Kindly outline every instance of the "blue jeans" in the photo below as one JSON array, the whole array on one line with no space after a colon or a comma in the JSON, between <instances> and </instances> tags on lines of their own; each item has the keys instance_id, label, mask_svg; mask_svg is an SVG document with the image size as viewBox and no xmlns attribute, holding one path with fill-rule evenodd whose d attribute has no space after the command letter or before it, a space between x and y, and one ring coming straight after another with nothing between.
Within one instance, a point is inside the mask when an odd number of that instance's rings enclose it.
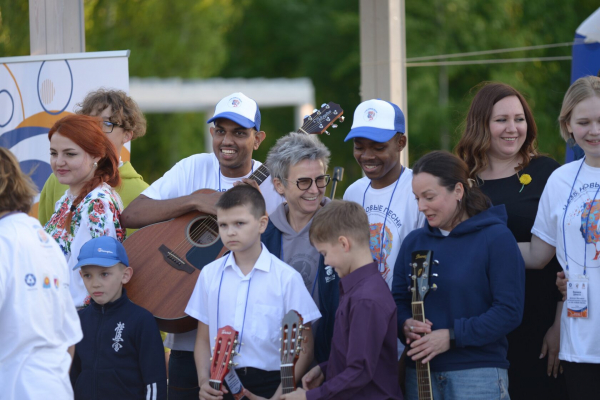
<instances>
[{"instance_id":1,"label":"blue jeans","mask_svg":"<svg viewBox=\"0 0 600 400\"><path fill-rule=\"evenodd\" d=\"M463 370L442 372L431 372L431 378L433 397L436 400L509 400L508 385L508 375L506 369L494 368L476 368ZM407 366L406 371L406 400L418 400L418 395L416 369Z\"/></svg>"}]
</instances>

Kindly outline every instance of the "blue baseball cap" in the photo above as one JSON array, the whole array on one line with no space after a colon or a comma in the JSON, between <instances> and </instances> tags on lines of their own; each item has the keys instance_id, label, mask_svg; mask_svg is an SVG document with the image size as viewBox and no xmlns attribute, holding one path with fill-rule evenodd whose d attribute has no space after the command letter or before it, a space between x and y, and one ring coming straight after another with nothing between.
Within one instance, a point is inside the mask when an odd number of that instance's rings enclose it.
<instances>
[{"instance_id":1,"label":"blue baseball cap","mask_svg":"<svg viewBox=\"0 0 600 400\"><path fill-rule=\"evenodd\" d=\"M119 263L129 266L128 256L127 255L124 246L117 240L108 236L101 236L85 243L81 248L78 258L78 262L72 270L75 270L83 266L94 265L105 267L111 267Z\"/></svg>"},{"instance_id":2,"label":"blue baseball cap","mask_svg":"<svg viewBox=\"0 0 600 400\"><path fill-rule=\"evenodd\" d=\"M344 142L356 137L369 139L381 143L386 142L393 138L397 132L405 134L405 118L403 113L397 105L380 99L372 99L359 104L354 113L353 124L349 133L346 137Z\"/></svg>"},{"instance_id":3,"label":"blue baseball cap","mask_svg":"<svg viewBox=\"0 0 600 400\"><path fill-rule=\"evenodd\" d=\"M252 99L251 99L240 92L236 92L224 98L217 103L214 116L207 121L208 124L220 118L225 118L235 122L245 128L254 128L258 131L260 131L261 116L257 103Z\"/></svg>"}]
</instances>

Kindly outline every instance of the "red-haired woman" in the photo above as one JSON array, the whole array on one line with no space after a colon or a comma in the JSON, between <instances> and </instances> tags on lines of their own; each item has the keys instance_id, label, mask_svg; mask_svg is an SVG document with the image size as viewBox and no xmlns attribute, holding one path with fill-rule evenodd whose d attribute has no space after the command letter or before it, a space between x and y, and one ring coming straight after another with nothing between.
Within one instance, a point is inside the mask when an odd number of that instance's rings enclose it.
<instances>
[{"instance_id":1,"label":"red-haired woman","mask_svg":"<svg viewBox=\"0 0 600 400\"><path fill-rule=\"evenodd\" d=\"M52 169L60 183L70 187L56 204L55 211L51 218L45 226L45 230L57 241L66 257L71 275L70 289L75 305L81 308L87 295L86 289L80 276L71 269L76 263L82 245L93 238L101 236L111 236L122 242L125 238L125 231L121 226L119 218L123 208L121 199L112 187L118 186L121 182L118 170L118 157L114 146L103 132L97 118L80 115L70 115L56 122L49 132L51 163Z\"/></svg>"}]
</instances>

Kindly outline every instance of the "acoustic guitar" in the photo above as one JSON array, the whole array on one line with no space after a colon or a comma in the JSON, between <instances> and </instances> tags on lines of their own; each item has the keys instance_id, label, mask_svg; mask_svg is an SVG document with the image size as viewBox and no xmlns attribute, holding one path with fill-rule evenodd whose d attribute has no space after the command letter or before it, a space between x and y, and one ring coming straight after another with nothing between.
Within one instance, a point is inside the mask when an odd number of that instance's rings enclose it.
<instances>
[{"instance_id":1,"label":"acoustic guitar","mask_svg":"<svg viewBox=\"0 0 600 400\"><path fill-rule=\"evenodd\" d=\"M123 243L129 257L130 265L135 272L126 287L128 295L131 301L150 311L155 317L160 330L171 333L184 333L197 328L197 321L184 312L193 291L199 274L203 267L221 256L227 251L220 239L216 217L212 215L193 211L171 220L150 225L137 231L129 237ZM323 134L330 126L337 127L334 123L337 119L343 120L343 111L338 104L329 102L304 119L304 123L298 132L309 134ZM263 164L249 176L260 185L270 174L268 168ZM214 193L213 189L200 189L199 193Z\"/></svg>"},{"instance_id":2,"label":"acoustic guitar","mask_svg":"<svg viewBox=\"0 0 600 400\"><path fill-rule=\"evenodd\" d=\"M300 314L291 309L284 317L282 321L282 329L281 347L280 351L281 355L281 374L282 394L292 393L296 388L295 377L295 366L300 354L302 350L301 345L303 339L302 332L305 328L303 324L303 319Z\"/></svg>"},{"instance_id":3,"label":"acoustic guitar","mask_svg":"<svg viewBox=\"0 0 600 400\"><path fill-rule=\"evenodd\" d=\"M432 261L433 251L416 251L412 253L412 260L411 264L412 272L411 276L412 282L412 309L413 319L425 323L424 303L423 302L430 289L429 283L431 267L432 263L437 264L437 261ZM418 395L418 400L433 400L429 363L424 364L418 360L416 364ZM435 291L438 285L433 284L431 289ZM436 273L431 276L437 276ZM422 336L426 335L423 332Z\"/></svg>"},{"instance_id":4,"label":"acoustic guitar","mask_svg":"<svg viewBox=\"0 0 600 400\"><path fill-rule=\"evenodd\" d=\"M218 330L217 336L215 340L215 345L211 359L210 370L210 376L209 383L210 387L216 390L220 390L224 379L234 365L233 360L235 353L235 347L238 343L238 332L234 330L231 326L226 326Z\"/></svg>"}]
</instances>

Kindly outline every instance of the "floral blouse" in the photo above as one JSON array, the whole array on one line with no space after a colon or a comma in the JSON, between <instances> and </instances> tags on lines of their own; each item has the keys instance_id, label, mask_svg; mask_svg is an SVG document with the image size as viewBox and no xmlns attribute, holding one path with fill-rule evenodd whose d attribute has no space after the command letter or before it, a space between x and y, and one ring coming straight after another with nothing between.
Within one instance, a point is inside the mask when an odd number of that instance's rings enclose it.
<instances>
[{"instance_id":1,"label":"floral blouse","mask_svg":"<svg viewBox=\"0 0 600 400\"><path fill-rule=\"evenodd\" d=\"M72 270L78 261L78 257L81 247L89 240L102 236L112 236L121 242L125 241L126 233L120 222L120 214L124 208L120 196L107 183L102 183L88 194L79 204L72 216L70 227L58 228L63 225L75 197L67 190L56 204L55 211L51 218L45 226L45 231L56 240L65 256L71 273L71 280L70 289L76 306L82 306L87 292L78 271Z\"/></svg>"}]
</instances>

